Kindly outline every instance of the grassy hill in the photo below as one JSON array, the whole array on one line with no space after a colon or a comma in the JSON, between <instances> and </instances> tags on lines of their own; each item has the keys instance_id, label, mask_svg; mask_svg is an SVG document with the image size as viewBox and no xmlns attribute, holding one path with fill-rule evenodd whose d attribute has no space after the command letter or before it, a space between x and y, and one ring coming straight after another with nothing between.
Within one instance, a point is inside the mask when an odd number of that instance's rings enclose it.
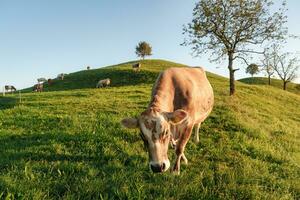
<instances>
[{"instance_id":1,"label":"grassy hill","mask_svg":"<svg viewBox=\"0 0 300 200\"><path fill-rule=\"evenodd\" d=\"M66 78L66 82L57 82L50 90L66 90L40 93L24 93L20 102L17 95L9 95L0 98L0 199L148 199L300 199L300 133L299 129L300 119L300 96L272 87L244 84L237 81L237 94L233 97L228 97L228 80L208 72L208 77L214 89L215 95L215 104L213 112L200 129L200 145L190 141L186 149L186 155L189 160L189 166L182 165L180 176L175 176L170 173L154 174L150 172L147 161L148 155L143 149L143 143L138 135L138 131L123 129L118 122L124 117L137 115L146 108L149 100L151 87L159 71L165 68L181 65L160 60L144 60L141 74L134 74L130 69L130 62L105 68L79 72L71 74ZM108 76L113 77L113 87L98 89L93 88L97 79ZM169 157L174 163L174 149L169 149ZM86 79L87 74L92 78Z\"/></svg>"},{"instance_id":2,"label":"grassy hill","mask_svg":"<svg viewBox=\"0 0 300 200\"><path fill-rule=\"evenodd\" d=\"M68 90L90 88L95 88L99 80L107 78L110 78L112 82L111 83L112 86L121 86L143 84L152 84L156 79L157 73L171 66L176 67L183 67L184 65L167 61L159 60L143 60L141 61L133 61L116 65L110 66L105 67L97 69L85 70L72 73L66 75L63 80L54 79L52 84L50 87L46 82L44 85L44 91L53 91ZM134 73L132 69L132 64L139 62L142 64L142 70L138 73ZM22 91L32 91L32 87L24 90Z\"/></svg>"},{"instance_id":3,"label":"grassy hill","mask_svg":"<svg viewBox=\"0 0 300 200\"><path fill-rule=\"evenodd\" d=\"M241 79L238 81L245 83L253 85L264 85L269 86L268 83L268 78L262 77L251 77L247 78ZM287 91L292 92L298 94L300 94L300 84L292 83L292 82L287 84ZM283 84L281 80L277 79L271 79L271 86L274 87L282 89L283 88Z\"/></svg>"}]
</instances>

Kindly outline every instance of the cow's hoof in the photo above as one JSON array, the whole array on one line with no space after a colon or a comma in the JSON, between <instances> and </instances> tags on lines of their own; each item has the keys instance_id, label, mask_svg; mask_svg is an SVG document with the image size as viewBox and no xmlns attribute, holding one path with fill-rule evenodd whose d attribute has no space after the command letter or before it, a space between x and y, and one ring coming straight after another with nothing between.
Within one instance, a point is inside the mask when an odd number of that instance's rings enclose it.
<instances>
[{"instance_id":1,"label":"cow's hoof","mask_svg":"<svg viewBox=\"0 0 300 200\"><path fill-rule=\"evenodd\" d=\"M174 166L172 170L172 174L175 175L180 175L180 168L178 166Z\"/></svg>"},{"instance_id":2,"label":"cow's hoof","mask_svg":"<svg viewBox=\"0 0 300 200\"><path fill-rule=\"evenodd\" d=\"M172 174L177 176L180 175L180 171L178 170L172 170Z\"/></svg>"},{"instance_id":3,"label":"cow's hoof","mask_svg":"<svg viewBox=\"0 0 300 200\"><path fill-rule=\"evenodd\" d=\"M188 165L188 161L184 154L183 154L181 158L181 160L185 163L183 164Z\"/></svg>"},{"instance_id":4,"label":"cow's hoof","mask_svg":"<svg viewBox=\"0 0 300 200\"><path fill-rule=\"evenodd\" d=\"M183 164L188 165L188 160L187 159L183 159Z\"/></svg>"}]
</instances>

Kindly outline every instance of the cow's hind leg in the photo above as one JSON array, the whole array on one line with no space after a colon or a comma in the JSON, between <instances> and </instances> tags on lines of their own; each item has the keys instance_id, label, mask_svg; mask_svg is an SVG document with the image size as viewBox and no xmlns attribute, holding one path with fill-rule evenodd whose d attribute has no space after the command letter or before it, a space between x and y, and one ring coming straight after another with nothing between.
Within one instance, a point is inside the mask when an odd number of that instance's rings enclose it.
<instances>
[{"instance_id":1,"label":"cow's hind leg","mask_svg":"<svg viewBox=\"0 0 300 200\"><path fill-rule=\"evenodd\" d=\"M194 141L195 143L199 143L199 131L201 124L202 123L197 123L199 124L195 124L195 131L194 135L195 133L194 137Z\"/></svg>"}]
</instances>

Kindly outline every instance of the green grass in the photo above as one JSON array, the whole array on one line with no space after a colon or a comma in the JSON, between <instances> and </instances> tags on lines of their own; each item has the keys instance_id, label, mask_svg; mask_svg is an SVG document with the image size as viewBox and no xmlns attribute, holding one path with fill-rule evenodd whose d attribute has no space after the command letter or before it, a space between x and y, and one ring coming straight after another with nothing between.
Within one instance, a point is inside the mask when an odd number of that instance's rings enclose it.
<instances>
[{"instance_id":1,"label":"green grass","mask_svg":"<svg viewBox=\"0 0 300 200\"><path fill-rule=\"evenodd\" d=\"M143 149L143 144L137 131L122 128L118 122L124 117L137 115L146 108L150 98L151 87L159 71L165 68L179 65L160 60L145 60L142 75L134 74L127 63L101 69L86 71L70 74L65 81L57 82L50 90L66 90L40 93L23 93L21 104L17 95L9 95L0 98L0 199L148 199L300 199L300 141L299 137L300 111L300 96L272 87L245 84L237 82L237 94L233 97L228 97L228 80L208 72L208 77L213 86L215 94L215 107L209 118L205 121L200 130L200 145L190 141L186 149L186 155L189 160L189 166L182 165L180 176L175 176L170 173L160 174L152 174L148 167L148 155ZM98 78L106 77L108 72L114 82L112 87L99 89L89 88L94 86ZM174 162L174 150L169 148L169 156ZM84 79L84 73L96 79ZM118 77L121 73L125 77ZM76 80L75 84L69 80Z\"/></svg>"},{"instance_id":2,"label":"green grass","mask_svg":"<svg viewBox=\"0 0 300 200\"><path fill-rule=\"evenodd\" d=\"M109 78L111 79L111 86L124 86L142 84L153 84L157 77L157 74L164 69L171 66L174 67L182 67L186 65L160 60L142 60L140 61L133 61L116 65L104 67L105 68L86 70L80 71L73 73L68 74L65 76L63 81L56 79L53 80L53 84L49 87L47 83L44 84L44 91L53 91L70 90L88 88L95 88L99 80ZM142 65L142 70L138 73L133 73L132 68L132 63L140 62ZM22 91L32 91L32 87Z\"/></svg>"},{"instance_id":3,"label":"green grass","mask_svg":"<svg viewBox=\"0 0 300 200\"><path fill-rule=\"evenodd\" d=\"M268 82L268 78L262 77L251 77L247 78L241 79L238 81L245 83L255 85L265 85L267 89L268 86L269 88ZM300 94L300 84L295 83L291 82L287 84L287 91L292 92L298 94ZM283 84L282 80L276 79L271 79L271 86L274 87L278 88L283 89Z\"/></svg>"}]
</instances>

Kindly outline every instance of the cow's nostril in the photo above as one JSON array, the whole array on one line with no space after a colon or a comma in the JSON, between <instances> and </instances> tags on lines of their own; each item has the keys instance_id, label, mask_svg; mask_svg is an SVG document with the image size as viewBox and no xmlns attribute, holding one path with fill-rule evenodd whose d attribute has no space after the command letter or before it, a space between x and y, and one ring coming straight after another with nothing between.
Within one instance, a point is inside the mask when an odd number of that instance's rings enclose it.
<instances>
[{"instance_id":1,"label":"cow's nostril","mask_svg":"<svg viewBox=\"0 0 300 200\"><path fill-rule=\"evenodd\" d=\"M166 167L165 163L164 162L161 166L161 171L164 171Z\"/></svg>"},{"instance_id":2,"label":"cow's nostril","mask_svg":"<svg viewBox=\"0 0 300 200\"><path fill-rule=\"evenodd\" d=\"M151 168L154 173L156 173L160 171L160 168L156 165L151 165Z\"/></svg>"},{"instance_id":3,"label":"cow's nostril","mask_svg":"<svg viewBox=\"0 0 300 200\"><path fill-rule=\"evenodd\" d=\"M163 171L163 167L162 166L164 165L155 164L157 165L151 165L151 168L154 173L162 172Z\"/></svg>"}]
</instances>

